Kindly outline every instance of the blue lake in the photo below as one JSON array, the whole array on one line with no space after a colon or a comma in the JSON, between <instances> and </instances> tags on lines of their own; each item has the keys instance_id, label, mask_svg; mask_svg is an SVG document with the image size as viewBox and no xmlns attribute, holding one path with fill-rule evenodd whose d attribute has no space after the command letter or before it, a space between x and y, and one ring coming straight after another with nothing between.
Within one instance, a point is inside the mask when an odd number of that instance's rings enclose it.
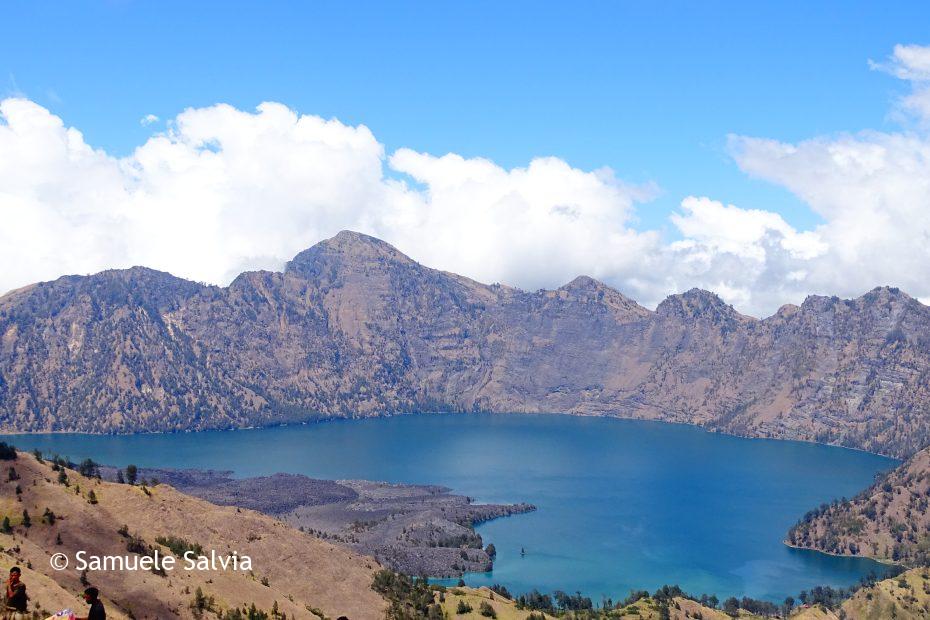
<instances>
[{"instance_id":1,"label":"blue lake","mask_svg":"<svg viewBox=\"0 0 930 620\"><path fill-rule=\"evenodd\" d=\"M412 483L438 483L483 502L532 502L538 511L490 522L478 528L486 543L493 542L499 552L493 573L467 575L469 584L503 583L512 591L579 591L599 601L603 595L622 599L632 589L653 589L663 584L678 584L688 592L757 597L777 601L817 585L848 586L881 566L869 560L840 558L786 548L781 542L787 529L806 511L834 498L851 496L871 483L876 472L895 466L893 460L866 453L799 442L744 439L705 432L698 428L650 422L554 415L437 414L337 421L311 425L250 430L161 435L95 436L66 434L3 436L23 450L36 448L78 460L88 457L105 464L160 467L229 469L244 477L285 471L332 479L360 478Z\"/></svg>"}]
</instances>

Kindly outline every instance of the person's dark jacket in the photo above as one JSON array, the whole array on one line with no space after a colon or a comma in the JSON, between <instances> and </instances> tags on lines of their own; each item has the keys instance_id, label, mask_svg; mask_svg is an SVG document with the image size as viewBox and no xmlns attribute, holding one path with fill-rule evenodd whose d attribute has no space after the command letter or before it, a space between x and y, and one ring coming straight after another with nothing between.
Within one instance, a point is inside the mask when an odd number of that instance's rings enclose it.
<instances>
[{"instance_id":1,"label":"person's dark jacket","mask_svg":"<svg viewBox=\"0 0 930 620\"><path fill-rule=\"evenodd\" d=\"M106 620L106 613L102 602L98 599L91 603L87 618L89 620Z\"/></svg>"},{"instance_id":2,"label":"person's dark jacket","mask_svg":"<svg viewBox=\"0 0 930 620\"><path fill-rule=\"evenodd\" d=\"M10 592L11 588L7 585L6 602L6 607L9 609L13 609L19 612L25 612L27 609L27 604L28 598L26 592L26 587L24 583L19 582L12 587L12 593Z\"/></svg>"}]
</instances>

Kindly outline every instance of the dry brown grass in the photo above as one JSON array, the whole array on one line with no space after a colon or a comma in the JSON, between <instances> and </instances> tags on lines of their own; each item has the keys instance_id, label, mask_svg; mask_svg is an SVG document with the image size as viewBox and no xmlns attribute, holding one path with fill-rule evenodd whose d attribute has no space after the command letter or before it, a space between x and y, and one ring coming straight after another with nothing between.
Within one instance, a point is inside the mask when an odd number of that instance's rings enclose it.
<instances>
[{"instance_id":1,"label":"dry brown grass","mask_svg":"<svg viewBox=\"0 0 930 620\"><path fill-rule=\"evenodd\" d=\"M129 532L156 546L155 537L176 536L223 554L234 551L251 556L253 571L186 572L182 562L164 577L148 572L89 572L86 577L111 601L110 609L131 611L136 618L195 617L189 606L198 587L215 600L218 610L254 604L260 609L270 610L275 601L288 618L318 618L309 609L319 610L327 617L347 616L353 620L382 618L386 603L370 589L373 574L379 567L375 561L306 535L274 519L252 511L216 506L180 493L165 484L148 490L85 478L69 469L70 487L57 484L57 473L23 453L13 464L21 477L17 482L0 482L0 517L10 513L15 532L11 535L0 535L3 562L33 566L26 576L33 600L46 609L74 602L68 596L83 589L78 571L74 570L74 554L80 549L96 555L127 555L126 539L117 532L125 524ZM56 572L48 566L51 553L64 552L72 559L70 570ZM53 526L42 522L41 517L47 507L59 517ZM29 510L33 526L27 530L19 524L23 508ZM92 489L99 500L96 505L89 504L87 495ZM18 500L14 493L16 483L24 491ZM161 553L170 554L168 549L159 546ZM55 544L59 534L63 544Z\"/></svg>"}]
</instances>

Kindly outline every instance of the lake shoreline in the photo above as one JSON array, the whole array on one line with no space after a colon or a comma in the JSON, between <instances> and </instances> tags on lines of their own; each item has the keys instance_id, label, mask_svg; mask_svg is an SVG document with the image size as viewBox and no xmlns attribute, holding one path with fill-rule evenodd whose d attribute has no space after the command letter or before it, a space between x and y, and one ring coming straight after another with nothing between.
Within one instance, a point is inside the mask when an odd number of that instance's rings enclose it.
<instances>
[{"instance_id":1,"label":"lake shoreline","mask_svg":"<svg viewBox=\"0 0 930 620\"><path fill-rule=\"evenodd\" d=\"M784 442L794 442L843 449L891 459L900 464L903 459L887 454L844 445L794 437L780 437L740 434L709 428L699 423L675 421L633 416L583 412L518 412L462 411L450 410L446 411L416 411L375 414L357 417L341 416L327 416L299 422L286 422L263 425L168 431L135 431L115 433L98 433L79 431L61 431L57 430L37 431L21 431L0 429L0 436L69 435L82 435L92 437L124 437L154 435L187 435L201 433L210 433L260 430L310 426L319 424L410 416L461 415L526 416L562 416L586 418L641 421L699 429L707 433L750 440Z\"/></svg>"},{"instance_id":2,"label":"lake shoreline","mask_svg":"<svg viewBox=\"0 0 930 620\"><path fill-rule=\"evenodd\" d=\"M873 480L875 473L894 466L892 460L859 450L837 450L811 442L771 439L761 443L687 424L599 415L545 414L459 414L421 413L345 419L234 432L104 434L27 434L8 437L22 448L122 465L133 463L141 467L233 470L236 478L266 477L285 471L321 480L385 480L392 484L441 485L488 505L526 501L539 509L518 519L500 519L479 525L477 532L498 551L492 574L485 574L480 558L465 549L467 566L448 557L445 567L457 562L470 580L502 583L514 591L563 588L618 597L631 589L676 582L690 590L773 598L818 585L847 586L880 566L862 558L820 561L812 554L790 555L781 542L788 527L810 507L843 495L850 496ZM364 535L366 517L360 517L360 532L329 531L344 536ZM425 528L409 534L430 546ZM308 510L308 518L317 519L332 508ZM424 572L438 577L449 572L430 568ZM681 529L681 515L687 515L688 528Z\"/></svg>"},{"instance_id":3,"label":"lake shoreline","mask_svg":"<svg viewBox=\"0 0 930 620\"><path fill-rule=\"evenodd\" d=\"M905 570L910 567L885 559L861 555L854 555L834 553L810 547L804 547L792 544L786 540L782 540L782 544L791 549L803 551L807 551L832 557L841 558L862 558L867 559L888 567L899 568Z\"/></svg>"}]
</instances>

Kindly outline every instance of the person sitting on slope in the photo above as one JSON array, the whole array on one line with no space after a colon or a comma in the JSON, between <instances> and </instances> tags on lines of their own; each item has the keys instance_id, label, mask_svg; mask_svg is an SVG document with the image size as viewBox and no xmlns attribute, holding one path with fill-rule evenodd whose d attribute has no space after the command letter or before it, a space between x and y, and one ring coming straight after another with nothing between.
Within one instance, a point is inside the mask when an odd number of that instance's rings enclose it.
<instances>
[{"instance_id":1,"label":"person sitting on slope","mask_svg":"<svg viewBox=\"0 0 930 620\"><path fill-rule=\"evenodd\" d=\"M26 585L20 580L21 574L21 569L17 566L13 566L9 572L9 577L6 584L5 599L5 610L3 618L10 620L18 620L26 617L28 597L26 593Z\"/></svg>"},{"instance_id":2,"label":"person sitting on slope","mask_svg":"<svg viewBox=\"0 0 930 620\"><path fill-rule=\"evenodd\" d=\"M74 619L76 620L106 620L106 613L103 605L99 598L99 590L95 587L87 587L84 592L84 599L90 606L88 614L86 617L80 617Z\"/></svg>"}]
</instances>

